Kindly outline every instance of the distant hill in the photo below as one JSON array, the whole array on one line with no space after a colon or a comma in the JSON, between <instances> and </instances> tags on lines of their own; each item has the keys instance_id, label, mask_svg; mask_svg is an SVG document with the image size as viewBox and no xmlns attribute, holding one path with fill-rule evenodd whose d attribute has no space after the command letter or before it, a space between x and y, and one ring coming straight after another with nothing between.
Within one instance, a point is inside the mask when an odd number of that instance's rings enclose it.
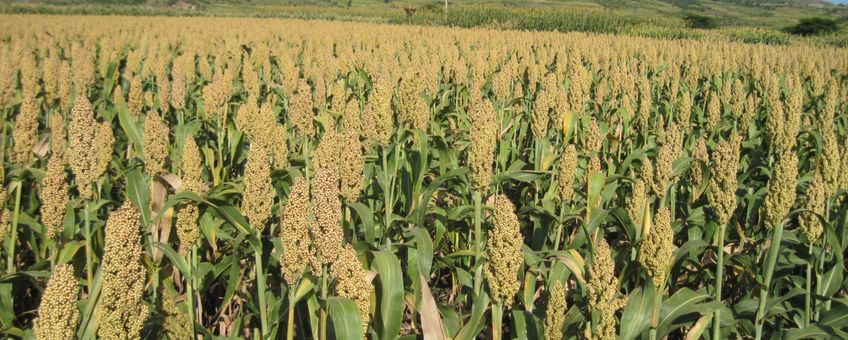
<instances>
[{"instance_id":1,"label":"distant hill","mask_svg":"<svg viewBox=\"0 0 848 340\"><path fill-rule=\"evenodd\" d=\"M815 17L827 17L848 21L848 6L834 4L833 2L848 3L848 0L641 0L448 0L448 6L492 6L500 8L543 8L548 7L566 10L608 10L625 16L646 17L681 18L688 14L697 14L714 18L720 26L746 26L776 29L795 24L800 18ZM291 14L298 11L315 12L317 8L331 8L335 15L342 14L349 7L351 15L384 17L386 13L402 17L403 7L417 7L442 8L445 0L5 0L6 3L48 4L58 6L88 4L111 6L133 5L155 10L180 9L191 9L219 15L256 15L269 16L276 12Z\"/></svg>"}]
</instances>

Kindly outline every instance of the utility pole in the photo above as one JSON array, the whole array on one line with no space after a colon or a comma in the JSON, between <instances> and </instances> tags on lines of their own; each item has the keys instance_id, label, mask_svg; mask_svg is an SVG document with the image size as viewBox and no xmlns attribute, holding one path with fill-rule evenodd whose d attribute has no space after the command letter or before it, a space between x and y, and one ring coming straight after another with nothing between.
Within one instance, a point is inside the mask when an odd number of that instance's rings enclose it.
<instances>
[{"instance_id":1,"label":"utility pole","mask_svg":"<svg viewBox=\"0 0 848 340\"><path fill-rule=\"evenodd\" d=\"M444 21L447 22L448 8L448 0L445 0L444 3L445 4L444 11Z\"/></svg>"}]
</instances>

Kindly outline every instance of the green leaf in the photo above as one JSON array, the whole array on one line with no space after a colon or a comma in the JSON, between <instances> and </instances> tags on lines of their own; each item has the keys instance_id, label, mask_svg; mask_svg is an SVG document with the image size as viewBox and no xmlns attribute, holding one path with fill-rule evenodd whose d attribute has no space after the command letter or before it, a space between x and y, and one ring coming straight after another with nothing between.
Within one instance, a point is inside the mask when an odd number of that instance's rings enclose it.
<instances>
[{"instance_id":1,"label":"green leaf","mask_svg":"<svg viewBox=\"0 0 848 340\"><path fill-rule=\"evenodd\" d=\"M148 182L139 167L134 167L126 173L127 183L127 194L129 198L138 208L141 213L142 219L142 224L144 228L150 225L151 217L150 208L149 210L150 202L149 187Z\"/></svg>"},{"instance_id":2,"label":"green leaf","mask_svg":"<svg viewBox=\"0 0 848 340\"><path fill-rule=\"evenodd\" d=\"M687 322L678 322L679 319L689 314L696 313L702 315L713 312L720 305L716 302L700 303L709 299L710 295L703 291L694 291L688 288L680 288L675 294L663 301L660 316L660 322L658 328L658 336L664 336Z\"/></svg>"},{"instance_id":3,"label":"green leaf","mask_svg":"<svg viewBox=\"0 0 848 340\"><path fill-rule=\"evenodd\" d=\"M419 270L424 275L429 275L432 266L433 258L433 243L427 230L421 227L417 227L410 230L413 235L417 253Z\"/></svg>"},{"instance_id":4,"label":"green leaf","mask_svg":"<svg viewBox=\"0 0 848 340\"><path fill-rule=\"evenodd\" d=\"M485 291L481 291L474 300L471 315L467 323L462 328L455 338L459 340L470 340L475 339L485 326L483 323L483 317L489 303L489 297Z\"/></svg>"},{"instance_id":5,"label":"green leaf","mask_svg":"<svg viewBox=\"0 0 848 340\"><path fill-rule=\"evenodd\" d=\"M403 295L404 297L403 276L399 261L393 253L386 251L373 252L372 269L376 270L378 274L377 296L379 301L377 312L375 316L375 328L380 336L380 339L392 339L396 338L400 330L404 310Z\"/></svg>"},{"instance_id":6,"label":"green leaf","mask_svg":"<svg viewBox=\"0 0 848 340\"><path fill-rule=\"evenodd\" d=\"M619 339L625 340L637 338L650 324L653 311L653 307L656 295L654 285L650 283L643 285L647 288L638 287L628 295L628 300L621 317Z\"/></svg>"},{"instance_id":7,"label":"green leaf","mask_svg":"<svg viewBox=\"0 0 848 340\"><path fill-rule=\"evenodd\" d=\"M327 304L329 311L329 322L328 327L332 328L333 339L352 339L359 340L364 338L361 322L360 313L357 304L350 299L338 297L332 297L327 300Z\"/></svg>"},{"instance_id":8,"label":"green leaf","mask_svg":"<svg viewBox=\"0 0 848 340\"><path fill-rule=\"evenodd\" d=\"M163 252L171 261L184 276L188 277L189 273L189 269L188 265L183 257L178 254L169 244L164 243L154 242L153 246L163 251Z\"/></svg>"},{"instance_id":9,"label":"green leaf","mask_svg":"<svg viewBox=\"0 0 848 340\"><path fill-rule=\"evenodd\" d=\"M540 339L544 337L540 324L539 319L530 312L521 310L514 309L512 312L512 329L516 332L512 336L513 339L519 339L523 340L532 339Z\"/></svg>"},{"instance_id":10,"label":"green leaf","mask_svg":"<svg viewBox=\"0 0 848 340\"><path fill-rule=\"evenodd\" d=\"M375 232L376 230L375 224L373 218L374 213L371 208L362 203L353 203L348 205L351 208L355 211L361 222L362 226L364 230L366 240L370 242L375 242L377 239Z\"/></svg>"},{"instance_id":11,"label":"green leaf","mask_svg":"<svg viewBox=\"0 0 848 340\"><path fill-rule=\"evenodd\" d=\"M131 116L127 110L123 108L118 109L118 115L119 124L128 138L132 144L137 154L143 154L143 145L140 130L136 124L135 118Z\"/></svg>"}]
</instances>

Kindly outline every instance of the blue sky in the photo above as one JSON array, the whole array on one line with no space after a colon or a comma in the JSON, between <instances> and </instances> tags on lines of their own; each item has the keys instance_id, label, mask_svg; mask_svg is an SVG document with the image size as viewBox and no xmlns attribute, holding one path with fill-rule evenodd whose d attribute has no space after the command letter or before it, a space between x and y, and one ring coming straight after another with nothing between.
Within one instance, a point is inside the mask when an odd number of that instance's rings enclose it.
<instances>
[{"instance_id":1,"label":"blue sky","mask_svg":"<svg viewBox=\"0 0 848 340\"><path fill-rule=\"evenodd\" d=\"M825 0L832 3L835 3L848 4L848 0Z\"/></svg>"}]
</instances>

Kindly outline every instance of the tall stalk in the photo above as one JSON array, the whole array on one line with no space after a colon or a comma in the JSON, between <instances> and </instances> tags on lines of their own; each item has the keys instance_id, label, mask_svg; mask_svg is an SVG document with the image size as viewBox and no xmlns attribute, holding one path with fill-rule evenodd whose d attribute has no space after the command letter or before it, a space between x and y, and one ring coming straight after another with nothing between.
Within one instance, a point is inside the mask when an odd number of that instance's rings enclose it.
<instances>
[{"instance_id":1,"label":"tall stalk","mask_svg":"<svg viewBox=\"0 0 848 340\"><path fill-rule=\"evenodd\" d=\"M500 340L502 337L502 330L503 310L503 306L499 303L493 303L491 310L492 336L492 340Z\"/></svg>"},{"instance_id":2,"label":"tall stalk","mask_svg":"<svg viewBox=\"0 0 848 340\"><path fill-rule=\"evenodd\" d=\"M660 311L662 303L663 295L665 288L665 283L661 287L653 287L658 290L655 293L653 304L652 313L651 326L649 334L651 340L657 340L657 332L659 324ZM646 284L652 284L650 281Z\"/></svg>"},{"instance_id":3,"label":"tall stalk","mask_svg":"<svg viewBox=\"0 0 848 340\"><path fill-rule=\"evenodd\" d=\"M191 249L189 255L188 268L188 272L185 278L187 290L186 293L187 293L188 313L189 315L192 338L194 338L194 334L196 318L195 314L194 301L194 268L196 261L196 251L197 247L195 244Z\"/></svg>"},{"instance_id":4,"label":"tall stalk","mask_svg":"<svg viewBox=\"0 0 848 340\"><path fill-rule=\"evenodd\" d=\"M88 292L90 295L92 291L93 279L93 256L91 227L89 221L88 202L84 200L83 204L84 218L85 248L86 266L87 284Z\"/></svg>"},{"instance_id":5,"label":"tall stalk","mask_svg":"<svg viewBox=\"0 0 848 340\"><path fill-rule=\"evenodd\" d=\"M726 230L726 224L722 224L719 228L717 236L717 254L716 252L717 260L716 276L715 295L715 300L720 306L722 298L723 271L724 261L724 238ZM715 310L713 319L712 332L713 339L720 339L721 309L720 307Z\"/></svg>"},{"instance_id":6,"label":"tall stalk","mask_svg":"<svg viewBox=\"0 0 848 340\"><path fill-rule=\"evenodd\" d=\"M813 248L810 242L808 250L809 258L806 264L806 271L805 294L804 324L805 327L810 325L811 315L811 295L812 268L814 265L812 257L813 252Z\"/></svg>"},{"instance_id":7,"label":"tall stalk","mask_svg":"<svg viewBox=\"0 0 848 340\"><path fill-rule=\"evenodd\" d=\"M475 252L475 260L474 264L475 266L474 289L475 296L479 294L482 286L482 265L481 261L482 253L481 255L482 233L482 199L481 194L478 190L473 193L474 210Z\"/></svg>"},{"instance_id":8,"label":"tall stalk","mask_svg":"<svg viewBox=\"0 0 848 340\"><path fill-rule=\"evenodd\" d=\"M262 255L261 242L259 248L254 252L256 264L256 272L259 303L260 315L260 320L263 339L268 333L268 325L266 307L266 288L265 275L262 260Z\"/></svg>"},{"instance_id":9,"label":"tall stalk","mask_svg":"<svg viewBox=\"0 0 848 340\"><path fill-rule=\"evenodd\" d=\"M776 264L784 226L784 223L780 223L775 227L768 255L763 283L760 292L759 302L755 322L756 329L755 334L755 339L758 340L762 339L762 331L765 318L765 309L768 295L771 284L772 275Z\"/></svg>"},{"instance_id":10,"label":"tall stalk","mask_svg":"<svg viewBox=\"0 0 848 340\"><path fill-rule=\"evenodd\" d=\"M320 292L322 301L324 302L324 307L320 308L319 325L319 332L320 340L327 340L327 308L326 304L327 298L327 291L328 287L327 278L328 275L326 265L321 267L323 267L323 271L321 279L321 287Z\"/></svg>"},{"instance_id":11,"label":"tall stalk","mask_svg":"<svg viewBox=\"0 0 848 340\"><path fill-rule=\"evenodd\" d=\"M389 228L391 219L392 210L391 205L392 207L392 191L390 183L390 178L388 166L388 146L383 147L382 158L383 175L384 175L383 181L384 189L383 187L384 201L384 224L383 237L387 237L389 232Z\"/></svg>"},{"instance_id":12,"label":"tall stalk","mask_svg":"<svg viewBox=\"0 0 848 340\"><path fill-rule=\"evenodd\" d=\"M15 249L17 241L17 230L20 211L20 206L23 181L18 179L15 183L15 197L14 212L12 218L10 241L9 249L7 254L8 258L7 267L7 275L16 272L15 261Z\"/></svg>"},{"instance_id":13,"label":"tall stalk","mask_svg":"<svg viewBox=\"0 0 848 340\"><path fill-rule=\"evenodd\" d=\"M289 289L289 306L286 333L286 340L294 340L294 326L295 316L294 312L296 305L295 300L294 302L295 296L295 292L297 284L290 286Z\"/></svg>"}]
</instances>

